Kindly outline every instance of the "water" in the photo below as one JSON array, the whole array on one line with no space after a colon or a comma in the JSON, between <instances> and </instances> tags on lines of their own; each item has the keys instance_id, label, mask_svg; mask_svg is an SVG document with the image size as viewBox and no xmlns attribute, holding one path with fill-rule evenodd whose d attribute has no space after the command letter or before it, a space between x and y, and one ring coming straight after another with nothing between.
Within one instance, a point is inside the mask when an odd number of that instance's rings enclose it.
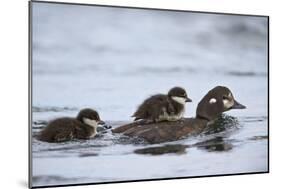
<instances>
[{"instance_id":1,"label":"water","mask_svg":"<svg viewBox=\"0 0 281 189\"><path fill-rule=\"evenodd\" d=\"M98 110L102 118L114 127L133 121L131 116L142 100L155 93L166 93L172 86L183 86L194 102L188 104L185 117L194 117L197 104L208 91L219 84L229 87L238 101L248 107L244 110L233 110L226 113L226 117L235 118L235 123L201 135L173 142L151 145L139 140L108 132L101 133L96 138L85 141L74 141L57 144L51 144L32 139L33 186L81 183L176 177L267 171L268 134L267 125L268 118L267 95L267 18L191 13L125 9L33 3L33 105L33 118L32 131L34 136L44 127L48 121L61 116L75 116L81 108L89 107Z\"/></svg>"}]
</instances>

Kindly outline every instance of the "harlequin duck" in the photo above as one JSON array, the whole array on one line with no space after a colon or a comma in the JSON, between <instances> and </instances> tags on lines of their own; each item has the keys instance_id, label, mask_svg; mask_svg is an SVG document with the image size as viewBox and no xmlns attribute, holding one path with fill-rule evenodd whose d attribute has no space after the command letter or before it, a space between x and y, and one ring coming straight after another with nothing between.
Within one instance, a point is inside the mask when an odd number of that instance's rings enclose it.
<instances>
[{"instance_id":1,"label":"harlequin duck","mask_svg":"<svg viewBox=\"0 0 281 189\"><path fill-rule=\"evenodd\" d=\"M243 109L247 107L239 103L235 100L231 91L226 87L221 86L217 86L208 92L198 104L195 118L183 118L182 120L173 122L164 122L145 124L139 122L135 122L112 129L113 133L122 133L125 135L135 137L140 137L144 139L150 143L157 143L177 140L188 136L201 133L207 126L211 122L217 118L217 116L226 111L233 109Z\"/></svg>"},{"instance_id":2,"label":"harlequin duck","mask_svg":"<svg viewBox=\"0 0 281 189\"><path fill-rule=\"evenodd\" d=\"M138 120L144 120L148 122L172 121L177 121L181 119L184 114L185 108L185 103L187 102L191 102L192 100L188 97L186 92L183 88L179 87L175 87L171 89L170 89L167 95L163 94L157 94L152 96L147 99L141 104L133 115L132 117L135 117L135 121Z\"/></svg>"},{"instance_id":3,"label":"harlequin duck","mask_svg":"<svg viewBox=\"0 0 281 189\"><path fill-rule=\"evenodd\" d=\"M226 87L220 86L218 86L208 92L199 103L197 107L196 114L196 118L203 119L208 120L206 121L211 121L217 118L217 116L223 112L227 111L231 109L245 109L246 107L235 100L233 95L231 91Z\"/></svg>"},{"instance_id":4,"label":"harlequin duck","mask_svg":"<svg viewBox=\"0 0 281 189\"><path fill-rule=\"evenodd\" d=\"M86 108L87 109L82 109L79 113L76 118L71 118L67 117L61 118L56 119L50 122L49 123L45 129L41 132L38 138L39 140L49 142L63 142L71 140L75 138L80 139L88 139L93 137L97 134L97 130L98 124L104 124L104 122L100 119L99 115L96 111L92 109Z\"/></svg>"}]
</instances>

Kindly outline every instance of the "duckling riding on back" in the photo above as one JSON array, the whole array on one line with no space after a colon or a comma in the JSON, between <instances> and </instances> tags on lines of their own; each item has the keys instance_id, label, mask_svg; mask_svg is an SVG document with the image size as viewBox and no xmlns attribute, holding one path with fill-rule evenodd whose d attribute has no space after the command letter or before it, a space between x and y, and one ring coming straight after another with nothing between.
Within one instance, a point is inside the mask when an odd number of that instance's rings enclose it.
<instances>
[{"instance_id":1,"label":"duckling riding on back","mask_svg":"<svg viewBox=\"0 0 281 189\"><path fill-rule=\"evenodd\" d=\"M233 109L243 109L247 107L239 103L235 100L231 91L227 87L217 86L208 92L202 99L198 104L196 114L196 118L184 118L178 121L167 121L152 123L145 124L141 122L135 122L115 128L111 132L117 133L121 133L128 136L135 137L140 137L144 139L150 143L157 143L178 140L187 136L201 133L205 129L209 122L215 120L217 116L226 111Z\"/></svg>"},{"instance_id":2,"label":"duckling riding on back","mask_svg":"<svg viewBox=\"0 0 281 189\"><path fill-rule=\"evenodd\" d=\"M132 117L135 117L135 121L138 120L143 120L147 122L147 123L151 122L172 121L176 121L180 120L183 116L185 111L185 103L187 102L191 102L192 100L188 97L186 92L183 88L179 87L175 87L171 89L170 89L168 93L168 95L160 94L154 95L147 99L141 104L133 115Z\"/></svg>"}]
</instances>

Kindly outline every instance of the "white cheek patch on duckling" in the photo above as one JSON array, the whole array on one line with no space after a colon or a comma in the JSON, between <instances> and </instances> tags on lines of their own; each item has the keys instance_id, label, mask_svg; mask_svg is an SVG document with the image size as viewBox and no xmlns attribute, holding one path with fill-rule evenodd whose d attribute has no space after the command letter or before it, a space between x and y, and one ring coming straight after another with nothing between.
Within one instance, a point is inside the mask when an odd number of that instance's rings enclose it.
<instances>
[{"instance_id":1,"label":"white cheek patch on duckling","mask_svg":"<svg viewBox=\"0 0 281 189\"><path fill-rule=\"evenodd\" d=\"M209 101L210 104L213 104L217 102L218 101L214 98L211 98Z\"/></svg>"},{"instance_id":2,"label":"white cheek patch on duckling","mask_svg":"<svg viewBox=\"0 0 281 189\"><path fill-rule=\"evenodd\" d=\"M98 124L96 120L92 120L87 118L83 118L83 122L88 125L94 128L98 128L97 127Z\"/></svg>"},{"instance_id":3,"label":"white cheek patch on duckling","mask_svg":"<svg viewBox=\"0 0 281 189\"><path fill-rule=\"evenodd\" d=\"M182 97L180 97L172 96L172 99L180 104L185 105L186 101L186 99Z\"/></svg>"}]
</instances>

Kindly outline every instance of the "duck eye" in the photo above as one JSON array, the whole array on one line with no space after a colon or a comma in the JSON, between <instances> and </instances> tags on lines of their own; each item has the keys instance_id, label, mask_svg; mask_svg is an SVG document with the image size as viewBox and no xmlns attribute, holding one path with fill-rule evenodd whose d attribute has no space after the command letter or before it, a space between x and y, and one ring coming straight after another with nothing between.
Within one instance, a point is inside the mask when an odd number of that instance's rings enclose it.
<instances>
[{"instance_id":1,"label":"duck eye","mask_svg":"<svg viewBox=\"0 0 281 189\"><path fill-rule=\"evenodd\" d=\"M101 117L97 116L96 115L95 120L100 120L100 118Z\"/></svg>"},{"instance_id":2,"label":"duck eye","mask_svg":"<svg viewBox=\"0 0 281 189\"><path fill-rule=\"evenodd\" d=\"M225 96L223 96L223 100L227 100L229 99Z\"/></svg>"}]
</instances>

